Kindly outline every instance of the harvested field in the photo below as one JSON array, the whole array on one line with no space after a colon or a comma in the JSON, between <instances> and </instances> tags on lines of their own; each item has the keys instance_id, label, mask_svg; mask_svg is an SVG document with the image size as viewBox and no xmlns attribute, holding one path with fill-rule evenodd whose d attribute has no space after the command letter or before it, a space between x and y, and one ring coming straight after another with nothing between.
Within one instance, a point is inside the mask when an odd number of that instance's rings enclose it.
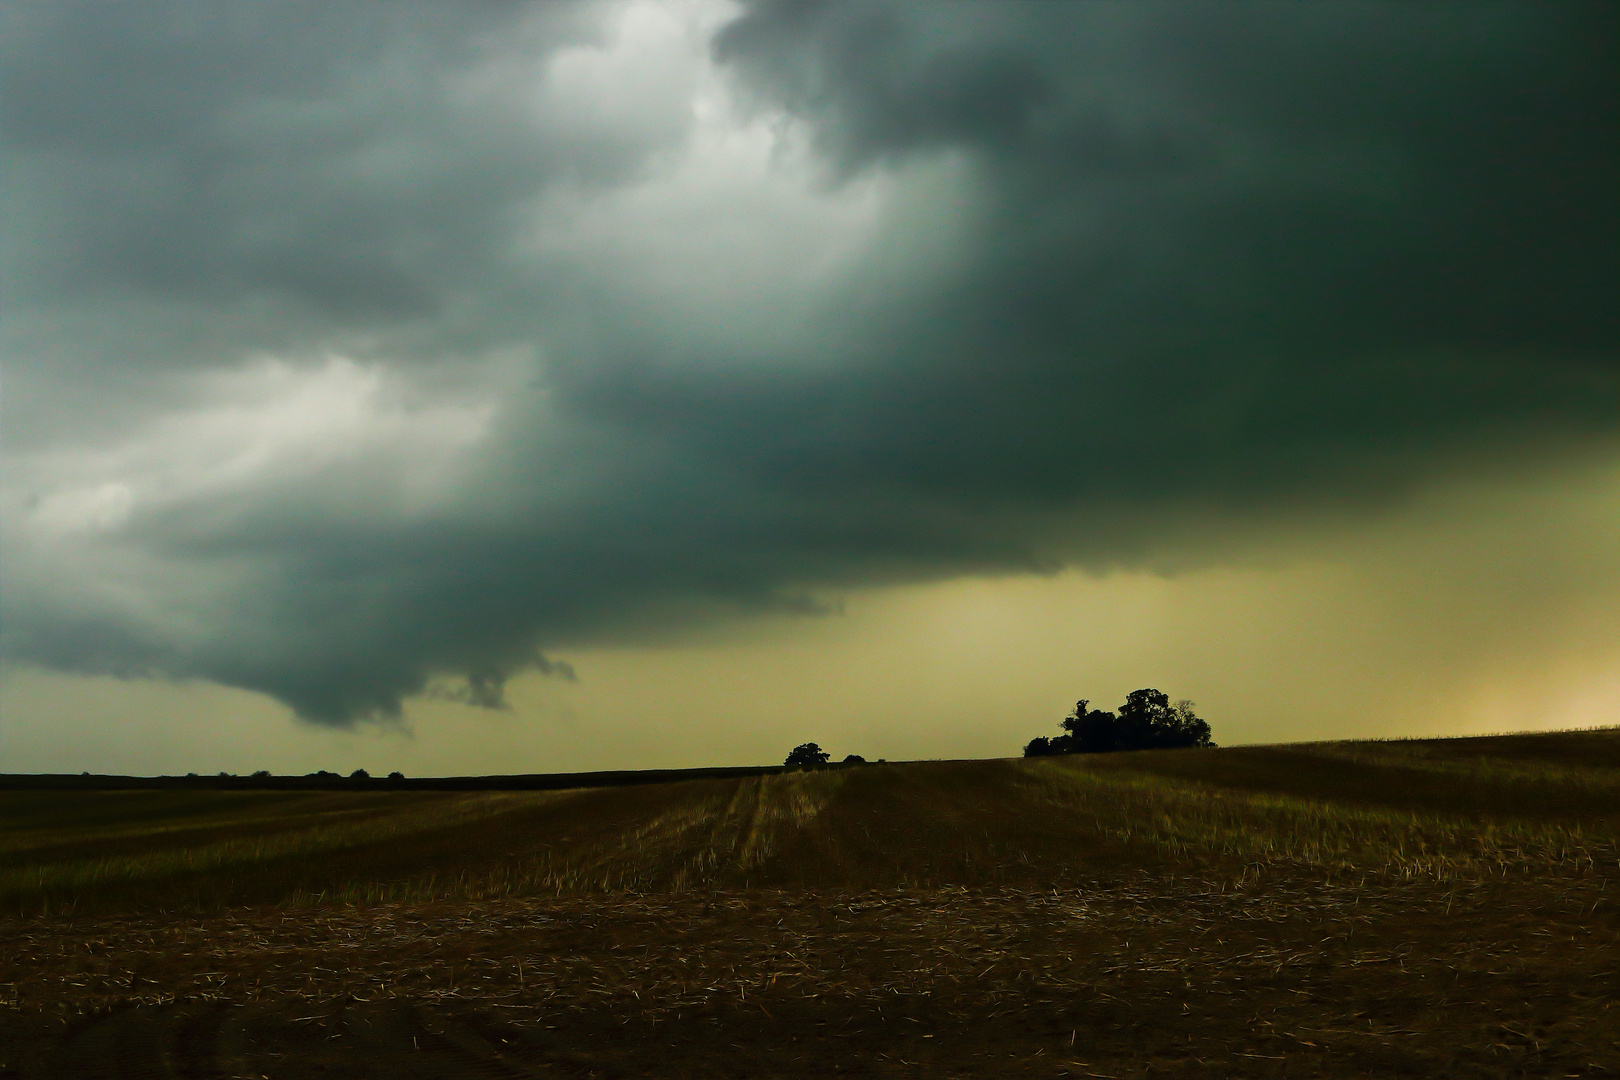
<instances>
[{"instance_id":1,"label":"harvested field","mask_svg":"<svg viewBox=\"0 0 1620 1080\"><path fill-rule=\"evenodd\" d=\"M11 792L0 795L8 826L0 859L0 1076L1284 1076L1604 1076L1620 1072L1616 907L1606 890L1620 869L1620 733L1606 731L1475 740L1317 745L1016 761L915 763L581 792L441 794Z\"/></svg>"}]
</instances>

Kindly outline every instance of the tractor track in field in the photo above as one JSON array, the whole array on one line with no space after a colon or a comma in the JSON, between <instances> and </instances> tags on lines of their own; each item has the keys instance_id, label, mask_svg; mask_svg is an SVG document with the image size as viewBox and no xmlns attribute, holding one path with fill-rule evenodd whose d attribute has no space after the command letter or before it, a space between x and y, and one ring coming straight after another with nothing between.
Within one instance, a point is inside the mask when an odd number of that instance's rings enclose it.
<instances>
[{"instance_id":1,"label":"tractor track in field","mask_svg":"<svg viewBox=\"0 0 1620 1080\"><path fill-rule=\"evenodd\" d=\"M1620 877L1620 731L1488 739L1147 753L1023 761L923 762L574 791L458 794L0 792L0 1080L92 1077L281 1080L312 1078L738 1077L1394 1077L1613 1076L1620 1073L1620 905L1606 888Z\"/></svg>"}]
</instances>

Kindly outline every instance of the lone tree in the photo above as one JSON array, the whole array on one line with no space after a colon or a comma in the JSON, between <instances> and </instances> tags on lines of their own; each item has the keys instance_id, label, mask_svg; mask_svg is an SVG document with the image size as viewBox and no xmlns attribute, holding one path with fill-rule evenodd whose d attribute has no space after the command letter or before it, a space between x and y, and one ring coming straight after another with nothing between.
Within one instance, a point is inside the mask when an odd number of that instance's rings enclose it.
<instances>
[{"instance_id":1,"label":"lone tree","mask_svg":"<svg viewBox=\"0 0 1620 1080\"><path fill-rule=\"evenodd\" d=\"M823 751L814 741L796 746L785 759L785 766L818 766L827 763L830 758L830 753Z\"/></svg>"},{"instance_id":2,"label":"lone tree","mask_svg":"<svg viewBox=\"0 0 1620 1080\"><path fill-rule=\"evenodd\" d=\"M1089 700L1081 699L1071 714L1060 722L1065 734L1053 737L1036 737L1023 749L1026 757L1073 753L1094 753L1129 750L1188 747L1214 747L1209 724L1194 713L1192 701L1183 699L1172 706L1167 696L1157 689L1143 689L1131 692L1117 713L1089 709Z\"/></svg>"}]
</instances>

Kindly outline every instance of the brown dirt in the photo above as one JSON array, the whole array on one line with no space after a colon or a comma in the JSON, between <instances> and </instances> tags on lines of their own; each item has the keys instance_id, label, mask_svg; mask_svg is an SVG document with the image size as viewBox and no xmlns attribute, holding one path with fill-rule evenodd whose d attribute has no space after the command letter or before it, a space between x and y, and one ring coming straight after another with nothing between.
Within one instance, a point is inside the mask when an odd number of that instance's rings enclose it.
<instances>
[{"instance_id":1,"label":"brown dirt","mask_svg":"<svg viewBox=\"0 0 1620 1080\"><path fill-rule=\"evenodd\" d=\"M10 922L0 932L0 989L9 1005L0 1021L0 1076L300 1077L763 1076L1604 1076L1620 1070L1616 918L1599 881L1503 881L1466 886L1408 882L1310 883L1263 876L1241 884L1135 875L1071 889L780 891L351 908L296 914L263 909L212 917L135 916Z\"/></svg>"},{"instance_id":2,"label":"brown dirt","mask_svg":"<svg viewBox=\"0 0 1620 1080\"><path fill-rule=\"evenodd\" d=\"M1612 1076L1620 1072L1620 896L1606 892L1620 865L1620 784L1608 734L1114 755L1092 760L940 762L579 792L228 797L205 793L19 794L1 804L0 1077L285 1078L1007 1076L1427 1077ZM184 863L191 851L226 851L215 862Z\"/></svg>"}]
</instances>

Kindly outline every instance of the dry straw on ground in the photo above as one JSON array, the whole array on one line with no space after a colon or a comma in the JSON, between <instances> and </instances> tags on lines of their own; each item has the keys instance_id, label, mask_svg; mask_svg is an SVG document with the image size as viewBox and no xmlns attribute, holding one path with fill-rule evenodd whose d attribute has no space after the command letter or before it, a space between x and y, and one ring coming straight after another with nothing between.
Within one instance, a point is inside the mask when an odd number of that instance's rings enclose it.
<instances>
[{"instance_id":1,"label":"dry straw on ground","mask_svg":"<svg viewBox=\"0 0 1620 1080\"><path fill-rule=\"evenodd\" d=\"M1123 755L1094 759L911 764L606 791L522 795L298 796L135 800L145 824L132 824L116 796L64 823L41 794L17 801L3 856L7 916L0 925L1 1064L24 1075L94 1075L115 1060L167 1061L168 1075L567 1075L749 1076L1608 1075L1620 1070L1616 914L1606 887L1615 876L1620 738L1601 732L1492 743L1391 743Z\"/></svg>"}]
</instances>

